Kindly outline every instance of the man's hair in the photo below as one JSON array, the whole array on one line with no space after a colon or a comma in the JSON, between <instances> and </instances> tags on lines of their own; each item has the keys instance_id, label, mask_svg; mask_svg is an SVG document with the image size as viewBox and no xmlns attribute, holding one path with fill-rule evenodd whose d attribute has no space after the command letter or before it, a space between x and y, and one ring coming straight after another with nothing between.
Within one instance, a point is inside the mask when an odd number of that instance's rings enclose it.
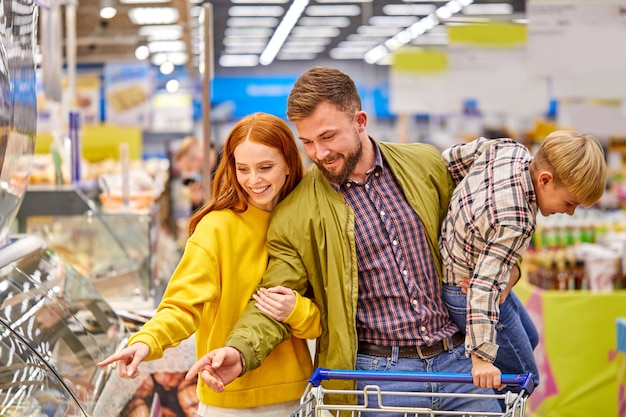
<instances>
[{"instance_id":1,"label":"man's hair","mask_svg":"<svg viewBox=\"0 0 626 417\"><path fill-rule=\"evenodd\" d=\"M549 134L542 143L534 158L539 169L548 170L554 175L556 180L564 185L578 200L584 206L589 207L596 203L601 197L605 191L607 179L607 169L604 151L600 143L590 135L574 131L560 130Z\"/></svg>"},{"instance_id":2,"label":"man's hair","mask_svg":"<svg viewBox=\"0 0 626 417\"><path fill-rule=\"evenodd\" d=\"M336 69L318 66L308 70L299 77L295 83L289 95L287 102L287 116L290 121L298 121L311 115L316 108L321 102L328 101L335 105L340 111L352 117L356 112L361 110L361 99L355 84L353 80L347 75Z\"/></svg>"}]
</instances>

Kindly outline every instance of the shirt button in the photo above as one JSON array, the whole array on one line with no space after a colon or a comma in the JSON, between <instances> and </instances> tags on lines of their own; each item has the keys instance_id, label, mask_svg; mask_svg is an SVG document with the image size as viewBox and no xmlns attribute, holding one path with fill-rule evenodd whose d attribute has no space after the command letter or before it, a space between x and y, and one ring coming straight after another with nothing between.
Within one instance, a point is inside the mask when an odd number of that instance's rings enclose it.
<instances>
[{"instance_id":1,"label":"shirt button","mask_svg":"<svg viewBox=\"0 0 626 417\"><path fill-rule=\"evenodd\" d=\"M424 341L428 341L431 339L427 336L425 336L423 337Z\"/></svg>"},{"instance_id":2,"label":"shirt button","mask_svg":"<svg viewBox=\"0 0 626 417\"><path fill-rule=\"evenodd\" d=\"M376 172L374 175L377 177L379 177L380 174L378 173L380 172Z\"/></svg>"},{"instance_id":3,"label":"shirt button","mask_svg":"<svg viewBox=\"0 0 626 417\"><path fill-rule=\"evenodd\" d=\"M392 245L396 246L398 244L397 240L393 240L392 243Z\"/></svg>"},{"instance_id":4,"label":"shirt button","mask_svg":"<svg viewBox=\"0 0 626 417\"><path fill-rule=\"evenodd\" d=\"M425 330L426 332L426 327L425 326L421 326L420 329L420 331L424 332Z\"/></svg>"},{"instance_id":5,"label":"shirt button","mask_svg":"<svg viewBox=\"0 0 626 417\"><path fill-rule=\"evenodd\" d=\"M367 189L369 189L369 184L366 184L365 187Z\"/></svg>"},{"instance_id":6,"label":"shirt button","mask_svg":"<svg viewBox=\"0 0 626 417\"><path fill-rule=\"evenodd\" d=\"M407 274L408 276L408 272L406 269L402 271L402 274L406 276Z\"/></svg>"},{"instance_id":7,"label":"shirt button","mask_svg":"<svg viewBox=\"0 0 626 417\"><path fill-rule=\"evenodd\" d=\"M381 216L385 216L385 212L383 211L381 211L380 214Z\"/></svg>"},{"instance_id":8,"label":"shirt button","mask_svg":"<svg viewBox=\"0 0 626 417\"><path fill-rule=\"evenodd\" d=\"M415 299L413 299L412 302L413 305L417 305L418 303L419 302Z\"/></svg>"}]
</instances>

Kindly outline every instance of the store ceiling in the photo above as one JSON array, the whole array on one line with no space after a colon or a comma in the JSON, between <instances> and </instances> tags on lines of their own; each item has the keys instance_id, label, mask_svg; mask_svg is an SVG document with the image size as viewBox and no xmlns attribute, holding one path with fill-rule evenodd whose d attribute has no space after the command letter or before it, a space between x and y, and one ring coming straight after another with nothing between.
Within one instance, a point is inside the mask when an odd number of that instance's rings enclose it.
<instances>
[{"instance_id":1,"label":"store ceiling","mask_svg":"<svg viewBox=\"0 0 626 417\"><path fill-rule=\"evenodd\" d=\"M158 66L165 61L194 68L201 66L201 28L213 27L213 57L215 73L226 73L231 68L264 65L271 68L272 63L281 61L352 60L383 63L384 59L373 55L372 49L423 20L429 15L436 16L438 10L457 1L468 3L472 0L425 1L414 0L214 0L209 8L193 0L152 0L149 4L128 0L79 0L77 11L77 64L84 64L135 60L135 50L142 45L149 45L151 61ZM525 15L525 0L477 0L446 19L438 18L440 24L408 42L414 44L445 45L446 39L442 23L449 24L463 21L510 20L523 19ZM149 10L132 10L137 8L172 7L178 16L172 24L161 24L152 33L142 25L134 23L134 19L148 16ZM279 50L269 54L265 49L286 17L295 12L298 5L302 11ZM99 17L100 5L105 1L113 1L118 13L109 20ZM198 23L200 11L211 9L213 17L211 25ZM509 10L509 14L486 15L484 5ZM161 44L149 44L150 40L164 38ZM172 50L181 45L184 53L178 53ZM168 48L169 52L159 51L159 47ZM401 7L409 7L408 11L402 11Z\"/></svg>"}]
</instances>

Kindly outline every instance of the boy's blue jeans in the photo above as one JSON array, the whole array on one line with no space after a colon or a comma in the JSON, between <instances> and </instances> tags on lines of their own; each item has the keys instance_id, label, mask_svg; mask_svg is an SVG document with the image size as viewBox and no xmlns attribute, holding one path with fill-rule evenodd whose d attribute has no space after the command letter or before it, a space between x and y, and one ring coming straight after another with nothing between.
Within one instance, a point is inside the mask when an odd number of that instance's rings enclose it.
<instances>
[{"instance_id":1,"label":"boy's blue jeans","mask_svg":"<svg viewBox=\"0 0 626 417\"><path fill-rule=\"evenodd\" d=\"M533 352L539 341L539 335L534 324L518 297L511 291L503 304L500 304L500 320L496 327L497 335L496 342L499 346L497 356L494 364L504 374L533 373L535 386L539 383L538 371ZM466 329L466 295L462 293L461 287L443 284L443 300L448 309L453 320L464 334Z\"/></svg>"}]
</instances>

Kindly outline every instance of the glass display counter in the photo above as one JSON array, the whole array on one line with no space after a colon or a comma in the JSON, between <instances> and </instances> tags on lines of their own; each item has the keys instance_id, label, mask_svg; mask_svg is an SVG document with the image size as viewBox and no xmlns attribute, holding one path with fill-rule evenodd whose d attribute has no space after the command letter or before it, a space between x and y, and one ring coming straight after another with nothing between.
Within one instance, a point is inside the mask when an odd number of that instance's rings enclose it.
<instances>
[{"instance_id":1,"label":"glass display counter","mask_svg":"<svg viewBox=\"0 0 626 417\"><path fill-rule=\"evenodd\" d=\"M11 243L0 250L0 416L92 416L110 376L110 368L102 369L95 364L125 344L128 334L125 324L114 312L88 279L61 257L49 250L41 237L34 235L18 235L12 238Z\"/></svg>"},{"instance_id":2,"label":"glass display counter","mask_svg":"<svg viewBox=\"0 0 626 417\"><path fill-rule=\"evenodd\" d=\"M80 272L89 278L93 284L105 298L128 298L139 295L145 299L154 295L161 282L167 280L178 258L170 261L168 255L156 256L159 236L159 204L154 204L142 211L104 211L81 190L70 187L29 187L18 215L18 232L41 235L50 249L62 256Z\"/></svg>"}]
</instances>

